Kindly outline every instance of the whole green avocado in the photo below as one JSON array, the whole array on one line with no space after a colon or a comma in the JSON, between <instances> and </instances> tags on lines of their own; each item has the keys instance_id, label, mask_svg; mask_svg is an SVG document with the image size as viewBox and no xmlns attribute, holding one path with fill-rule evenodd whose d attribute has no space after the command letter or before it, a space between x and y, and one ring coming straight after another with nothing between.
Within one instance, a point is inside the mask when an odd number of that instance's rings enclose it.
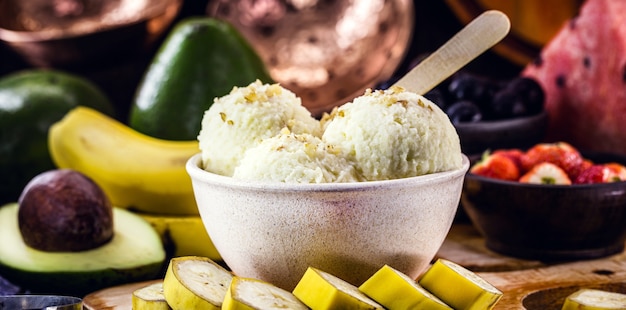
<instances>
[{"instance_id":1,"label":"whole green avocado","mask_svg":"<svg viewBox=\"0 0 626 310\"><path fill-rule=\"evenodd\" d=\"M55 168L48 151L47 136L49 127L55 122L59 120L72 108L79 105L91 107L109 115L114 116L114 108L106 95L93 83L85 78L71 73L54 70L42 69L28 69L22 71L14 72L0 78L0 177L0 204L9 202L16 201L25 185L37 174Z\"/></svg>"},{"instance_id":2,"label":"whole green avocado","mask_svg":"<svg viewBox=\"0 0 626 310\"><path fill-rule=\"evenodd\" d=\"M195 140L201 128L201 122L204 112L212 105L214 98L228 94L234 86L245 86L258 79L269 84L272 80L263 61L246 39L230 23L209 17L189 17L177 23L161 45L139 85L129 113L129 125L137 131L157 138L173 140Z\"/></svg>"}]
</instances>

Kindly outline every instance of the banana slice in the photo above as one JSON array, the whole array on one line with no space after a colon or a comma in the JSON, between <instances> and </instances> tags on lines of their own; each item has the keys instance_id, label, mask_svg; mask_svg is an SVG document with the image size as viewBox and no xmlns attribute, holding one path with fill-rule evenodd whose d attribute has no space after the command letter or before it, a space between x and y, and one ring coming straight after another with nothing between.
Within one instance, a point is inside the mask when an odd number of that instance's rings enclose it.
<instances>
[{"instance_id":1,"label":"banana slice","mask_svg":"<svg viewBox=\"0 0 626 310\"><path fill-rule=\"evenodd\" d=\"M163 287L163 292L166 300L170 307L175 310L200 309L220 309L233 276L230 272L210 259L205 257L193 256L187 256L183 257L176 257L171 259L164 278Z\"/></svg>"},{"instance_id":2,"label":"banana slice","mask_svg":"<svg viewBox=\"0 0 626 310\"><path fill-rule=\"evenodd\" d=\"M224 299L222 309L233 310L254 310L293 309L297 310L299 309L306 310L309 308L300 301L290 292L261 280L248 278L234 277Z\"/></svg>"},{"instance_id":3,"label":"banana slice","mask_svg":"<svg viewBox=\"0 0 626 310\"><path fill-rule=\"evenodd\" d=\"M170 252L173 257L184 256L198 256L207 257L215 261L221 261L222 259L209 236L202 221L200 216L195 215L183 216L149 214L137 212L140 216L150 223L160 235L164 243L165 248Z\"/></svg>"},{"instance_id":4,"label":"banana slice","mask_svg":"<svg viewBox=\"0 0 626 310\"><path fill-rule=\"evenodd\" d=\"M502 292L474 273L467 269L453 262L443 259L438 259L421 277L418 281L419 284L454 309L492 309L502 296Z\"/></svg>"},{"instance_id":5,"label":"banana slice","mask_svg":"<svg viewBox=\"0 0 626 310\"><path fill-rule=\"evenodd\" d=\"M305 304L313 310L324 309L384 309L382 306L364 294L355 286L333 275L315 268L309 267L294 289L293 294Z\"/></svg>"},{"instance_id":6,"label":"banana slice","mask_svg":"<svg viewBox=\"0 0 626 310\"><path fill-rule=\"evenodd\" d=\"M135 290L132 294L132 310L172 310L167 303L163 294L163 282L161 281L146 286L142 288Z\"/></svg>"},{"instance_id":7,"label":"banana slice","mask_svg":"<svg viewBox=\"0 0 626 310\"><path fill-rule=\"evenodd\" d=\"M562 307L562 310L603 310L626 309L626 294L625 294L594 289L589 289L583 288L573 293L567 297Z\"/></svg>"},{"instance_id":8,"label":"banana slice","mask_svg":"<svg viewBox=\"0 0 626 310\"><path fill-rule=\"evenodd\" d=\"M359 290L389 310L420 309L445 310L453 310L447 305L437 297L426 290L413 279L401 272L388 265L384 265L373 275L360 286Z\"/></svg>"}]
</instances>

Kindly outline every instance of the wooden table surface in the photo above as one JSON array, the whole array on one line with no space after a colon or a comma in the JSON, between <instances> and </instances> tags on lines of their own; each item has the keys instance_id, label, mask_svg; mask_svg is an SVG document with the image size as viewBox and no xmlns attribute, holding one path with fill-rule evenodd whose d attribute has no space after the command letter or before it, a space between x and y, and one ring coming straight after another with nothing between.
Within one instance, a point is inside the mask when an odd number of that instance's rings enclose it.
<instances>
[{"instance_id":1,"label":"wooden table surface","mask_svg":"<svg viewBox=\"0 0 626 310\"><path fill-rule=\"evenodd\" d=\"M518 259L494 253L485 247L484 240L471 224L455 223L436 257L453 261L475 272L503 292L503 296L494 309L560 310L565 297L582 287L603 289L626 294L626 252L599 259L553 264L548 264L538 261ZM85 308L92 309L131 310L132 291L153 282L149 281L109 288L87 295L84 300Z\"/></svg>"}]
</instances>

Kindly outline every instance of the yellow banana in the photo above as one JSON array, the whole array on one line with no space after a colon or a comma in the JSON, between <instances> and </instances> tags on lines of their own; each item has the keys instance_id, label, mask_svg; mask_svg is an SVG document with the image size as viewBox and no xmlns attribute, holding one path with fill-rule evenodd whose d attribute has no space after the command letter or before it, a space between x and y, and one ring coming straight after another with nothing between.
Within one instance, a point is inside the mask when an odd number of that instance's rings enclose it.
<instances>
[{"instance_id":1,"label":"yellow banana","mask_svg":"<svg viewBox=\"0 0 626 310\"><path fill-rule=\"evenodd\" d=\"M309 308L299 300L290 292L276 286L272 284L261 280L249 278L245 278L234 276L225 296L222 306L222 310L278 310L282 309L301 310L308 310Z\"/></svg>"},{"instance_id":2,"label":"yellow banana","mask_svg":"<svg viewBox=\"0 0 626 310\"><path fill-rule=\"evenodd\" d=\"M136 290L132 294L132 310L171 310L165 299L163 292L163 282L161 281L146 286Z\"/></svg>"},{"instance_id":3,"label":"yellow banana","mask_svg":"<svg viewBox=\"0 0 626 310\"><path fill-rule=\"evenodd\" d=\"M167 302L172 309L177 310L197 309L200 310L220 310L234 275L213 261L204 257L186 256L171 259L163 281L163 293Z\"/></svg>"},{"instance_id":4,"label":"yellow banana","mask_svg":"<svg viewBox=\"0 0 626 310\"><path fill-rule=\"evenodd\" d=\"M369 309L374 310L378 309L383 310L383 306L379 304L360 291L357 287L333 275L313 267L309 267L292 292L295 296L311 309L316 310L343 309Z\"/></svg>"},{"instance_id":5,"label":"yellow banana","mask_svg":"<svg viewBox=\"0 0 626 310\"><path fill-rule=\"evenodd\" d=\"M450 306L455 309L480 310L492 309L502 296L502 292L473 272L453 262L440 258L421 276L418 282L424 288Z\"/></svg>"},{"instance_id":6,"label":"yellow banana","mask_svg":"<svg viewBox=\"0 0 626 310\"><path fill-rule=\"evenodd\" d=\"M372 276L359 286L359 290L389 310L414 309L451 310L453 309L422 287L412 278L388 265L384 265Z\"/></svg>"},{"instance_id":7,"label":"yellow banana","mask_svg":"<svg viewBox=\"0 0 626 310\"><path fill-rule=\"evenodd\" d=\"M222 259L209 236L199 215L176 216L166 215L160 215L141 213L136 213L139 215L153 226L160 235L164 243L165 248L169 251L173 257L184 256L202 256L207 257L215 261L221 261Z\"/></svg>"},{"instance_id":8,"label":"yellow banana","mask_svg":"<svg viewBox=\"0 0 626 310\"><path fill-rule=\"evenodd\" d=\"M185 169L185 162L199 150L197 141L173 141L159 139L145 135L112 118L87 107L77 107L70 111L63 119L52 125L49 132L48 141L52 159L59 168L68 168L76 170L88 176L101 186L115 206L156 214L197 215L198 211L195 202L190 179Z\"/></svg>"},{"instance_id":9,"label":"yellow banana","mask_svg":"<svg viewBox=\"0 0 626 310\"><path fill-rule=\"evenodd\" d=\"M582 288L567 297L562 307L562 310L603 310L622 309L626 309L626 294L595 289Z\"/></svg>"}]
</instances>

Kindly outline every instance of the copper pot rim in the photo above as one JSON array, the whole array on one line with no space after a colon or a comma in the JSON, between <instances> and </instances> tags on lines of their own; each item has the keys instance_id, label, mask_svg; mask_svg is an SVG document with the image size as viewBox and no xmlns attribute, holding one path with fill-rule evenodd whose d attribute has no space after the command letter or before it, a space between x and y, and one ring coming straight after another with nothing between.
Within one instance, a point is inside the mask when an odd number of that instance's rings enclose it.
<instances>
[{"instance_id":1,"label":"copper pot rim","mask_svg":"<svg viewBox=\"0 0 626 310\"><path fill-rule=\"evenodd\" d=\"M65 29L48 29L41 31L30 31L14 30L5 28L0 25L0 40L9 43L27 43L64 40L87 36L97 33L111 31L139 24L154 19L162 18L165 15L171 15L172 20L182 5L182 0L164 0L166 1L149 2L147 7L131 19L125 20L118 23L104 24L93 22L88 23L87 26Z\"/></svg>"}]
</instances>

